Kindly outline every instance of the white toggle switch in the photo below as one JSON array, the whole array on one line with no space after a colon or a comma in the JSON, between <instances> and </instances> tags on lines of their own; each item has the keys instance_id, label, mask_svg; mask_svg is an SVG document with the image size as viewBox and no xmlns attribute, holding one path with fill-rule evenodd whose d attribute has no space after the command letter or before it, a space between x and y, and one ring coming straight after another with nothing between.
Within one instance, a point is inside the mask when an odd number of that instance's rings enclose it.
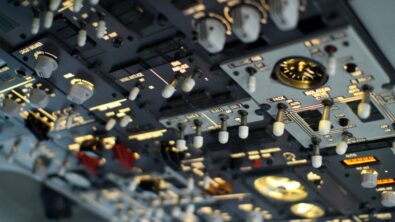
<instances>
[{"instance_id":1,"label":"white toggle switch","mask_svg":"<svg viewBox=\"0 0 395 222\"><path fill-rule=\"evenodd\" d=\"M189 177L187 181L187 190L191 192L195 189L194 188L195 185L193 177Z\"/></svg>"},{"instance_id":2,"label":"white toggle switch","mask_svg":"<svg viewBox=\"0 0 395 222\"><path fill-rule=\"evenodd\" d=\"M299 18L299 11L300 1L298 0L269 0L268 3L269 3L270 11L270 16L272 20L280 30L286 31L289 30L296 28Z\"/></svg>"},{"instance_id":3,"label":"white toggle switch","mask_svg":"<svg viewBox=\"0 0 395 222\"><path fill-rule=\"evenodd\" d=\"M224 47L226 40L226 30L224 24L220 21L214 18L205 18L200 21L197 25L198 43L209 52L212 53L216 53L222 51Z\"/></svg>"},{"instance_id":4,"label":"white toggle switch","mask_svg":"<svg viewBox=\"0 0 395 222\"><path fill-rule=\"evenodd\" d=\"M330 117L330 110L333 103L331 100L325 100L321 103L323 103L323 112L321 120L319 122L319 132L321 135L325 135L329 133L331 129L331 123L329 119Z\"/></svg>"},{"instance_id":5,"label":"white toggle switch","mask_svg":"<svg viewBox=\"0 0 395 222\"><path fill-rule=\"evenodd\" d=\"M254 210L254 211L248 213L247 219L246 222L263 222L263 218L261 213L258 211Z\"/></svg>"},{"instance_id":6,"label":"white toggle switch","mask_svg":"<svg viewBox=\"0 0 395 222\"><path fill-rule=\"evenodd\" d=\"M182 139L178 139L177 141L176 139L176 148L180 151L182 151L186 149L186 140Z\"/></svg>"},{"instance_id":7,"label":"white toggle switch","mask_svg":"<svg viewBox=\"0 0 395 222\"><path fill-rule=\"evenodd\" d=\"M90 4L93 5L97 5L98 4L100 0L89 0Z\"/></svg>"},{"instance_id":8,"label":"white toggle switch","mask_svg":"<svg viewBox=\"0 0 395 222\"><path fill-rule=\"evenodd\" d=\"M94 92L94 90L93 85L91 85L85 82L81 81L72 85L69 92L67 96L67 99L77 104L81 104L85 102L93 96Z\"/></svg>"},{"instance_id":9,"label":"white toggle switch","mask_svg":"<svg viewBox=\"0 0 395 222\"><path fill-rule=\"evenodd\" d=\"M313 155L312 158L312 166L315 168L320 168L322 166L323 158L321 155Z\"/></svg>"},{"instance_id":10,"label":"white toggle switch","mask_svg":"<svg viewBox=\"0 0 395 222\"><path fill-rule=\"evenodd\" d=\"M50 0L49 9L49 10L54 11L56 11L59 7L62 0Z\"/></svg>"},{"instance_id":11,"label":"white toggle switch","mask_svg":"<svg viewBox=\"0 0 395 222\"><path fill-rule=\"evenodd\" d=\"M253 6L249 5L240 5L233 8L231 14L233 21L232 27L235 34L242 42L247 43L253 42L257 40L260 34L261 26L260 19L261 21L261 15L258 9Z\"/></svg>"},{"instance_id":12,"label":"white toggle switch","mask_svg":"<svg viewBox=\"0 0 395 222\"><path fill-rule=\"evenodd\" d=\"M256 90L256 79L255 75L249 75L247 81L247 88L250 93L254 93Z\"/></svg>"},{"instance_id":13,"label":"white toggle switch","mask_svg":"<svg viewBox=\"0 0 395 222\"><path fill-rule=\"evenodd\" d=\"M194 147L199 149L200 148L202 147L204 143L204 140L203 136L201 136L195 135L193 138L193 145Z\"/></svg>"},{"instance_id":14,"label":"white toggle switch","mask_svg":"<svg viewBox=\"0 0 395 222\"><path fill-rule=\"evenodd\" d=\"M357 111L358 115L361 119L365 119L369 118L371 111L370 98L370 94L373 90L373 87L369 85L364 85L361 87L363 92L362 98L359 104L358 105Z\"/></svg>"},{"instance_id":15,"label":"white toggle switch","mask_svg":"<svg viewBox=\"0 0 395 222\"><path fill-rule=\"evenodd\" d=\"M378 173L374 170L372 169L362 170L361 175L362 179L361 186L365 188L375 188L377 184Z\"/></svg>"},{"instance_id":16,"label":"white toggle switch","mask_svg":"<svg viewBox=\"0 0 395 222\"><path fill-rule=\"evenodd\" d=\"M229 132L227 130L227 121L229 117L227 115L221 114L219 117L221 121L221 128L218 134L218 141L222 144L226 144L228 142L229 138Z\"/></svg>"},{"instance_id":17,"label":"white toggle switch","mask_svg":"<svg viewBox=\"0 0 395 222\"><path fill-rule=\"evenodd\" d=\"M58 64L56 60L50 56L45 54L42 54L38 55L35 67L35 71L37 75L38 76L42 78L50 78L53 72L58 68Z\"/></svg>"},{"instance_id":18,"label":"white toggle switch","mask_svg":"<svg viewBox=\"0 0 395 222\"><path fill-rule=\"evenodd\" d=\"M133 178L131 182L129 184L128 189L130 192L134 192L136 189L139 183L139 180L137 178Z\"/></svg>"},{"instance_id":19,"label":"white toggle switch","mask_svg":"<svg viewBox=\"0 0 395 222\"><path fill-rule=\"evenodd\" d=\"M284 119L284 114L287 107L285 104L281 103L280 102L277 106L278 110L276 118L276 120L273 125L273 134L276 136L282 136L284 133L285 128Z\"/></svg>"},{"instance_id":20,"label":"white toggle switch","mask_svg":"<svg viewBox=\"0 0 395 222\"><path fill-rule=\"evenodd\" d=\"M85 28L84 27L80 27L82 28L78 31L77 39L77 43L79 47L84 47L86 45L87 37L87 32Z\"/></svg>"},{"instance_id":21,"label":"white toggle switch","mask_svg":"<svg viewBox=\"0 0 395 222\"><path fill-rule=\"evenodd\" d=\"M336 74L337 65L336 58L333 56L329 56L327 62L327 73L328 75L333 76Z\"/></svg>"},{"instance_id":22,"label":"white toggle switch","mask_svg":"<svg viewBox=\"0 0 395 222\"><path fill-rule=\"evenodd\" d=\"M17 102L16 101L9 98L7 98L3 100L3 111L9 115L13 116L17 116L22 109L22 105Z\"/></svg>"},{"instance_id":23,"label":"white toggle switch","mask_svg":"<svg viewBox=\"0 0 395 222\"><path fill-rule=\"evenodd\" d=\"M54 12L52 11L48 11L45 13L44 22L44 28L49 29L52 25L53 24Z\"/></svg>"},{"instance_id":24,"label":"white toggle switch","mask_svg":"<svg viewBox=\"0 0 395 222\"><path fill-rule=\"evenodd\" d=\"M105 126L105 130L108 131L112 130L116 124L116 119L112 118L110 118L107 122Z\"/></svg>"},{"instance_id":25,"label":"white toggle switch","mask_svg":"<svg viewBox=\"0 0 395 222\"><path fill-rule=\"evenodd\" d=\"M103 38L106 33L107 28L106 25L106 21L102 19L98 21L98 25L97 27L96 34L97 38L101 39L102 38Z\"/></svg>"},{"instance_id":26,"label":"white toggle switch","mask_svg":"<svg viewBox=\"0 0 395 222\"><path fill-rule=\"evenodd\" d=\"M203 179L203 188L206 190L208 190L210 187L211 182L210 184L211 179L208 174L206 174Z\"/></svg>"},{"instance_id":27,"label":"white toggle switch","mask_svg":"<svg viewBox=\"0 0 395 222\"><path fill-rule=\"evenodd\" d=\"M38 88L33 88L30 92L29 100L32 105L36 108L44 108L48 105L50 100L50 96L43 90Z\"/></svg>"},{"instance_id":28,"label":"white toggle switch","mask_svg":"<svg viewBox=\"0 0 395 222\"><path fill-rule=\"evenodd\" d=\"M124 128L125 127L134 120L128 115L125 115L125 116L121 118L120 122L120 126Z\"/></svg>"},{"instance_id":29,"label":"white toggle switch","mask_svg":"<svg viewBox=\"0 0 395 222\"><path fill-rule=\"evenodd\" d=\"M73 5L73 12L76 13L80 12L83 6L83 0L74 0Z\"/></svg>"},{"instance_id":30,"label":"white toggle switch","mask_svg":"<svg viewBox=\"0 0 395 222\"><path fill-rule=\"evenodd\" d=\"M219 131L218 137L218 141L222 144L226 144L228 142L229 138L229 132L227 131Z\"/></svg>"},{"instance_id":31,"label":"white toggle switch","mask_svg":"<svg viewBox=\"0 0 395 222\"><path fill-rule=\"evenodd\" d=\"M32 19L31 32L33 34L37 34L39 32L40 26L40 18L38 16L34 16Z\"/></svg>"},{"instance_id":32,"label":"white toggle switch","mask_svg":"<svg viewBox=\"0 0 395 222\"><path fill-rule=\"evenodd\" d=\"M166 85L162 92L162 97L165 98L169 98L173 95L176 90L174 86L172 85Z\"/></svg>"},{"instance_id":33,"label":"white toggle switch","mask_svg":"<svg viewBox=\"0 0 395 222\"><path fill-rule=\"evenodd\" d=\"M248 112L244 110L240 110L239 112L241 121L241 125L239 127L239 132L238 130L239 138L244 139L246 139L249 135L249 127L245 124L247 124L247 120Z\"/></svg>"},{"instance_id":34,"label":"white toggle switch","mask_svg":"<svg viewBox=\"0 0 395 222\"><path fill-rule=\"evenodd\" d=\"M192 91L192 90L194 87L196 83L192 76L188 76L190 77L187 77L184 81L182 85L182 89L183 91L188 93L188 92Z\"/></svg>"},{"instance_id":35,"label":"white toggle switch","mask_svg":"<svg viewBox=\"0 0 395 222\"><path fill-rule=\"evenodd\" d=\"M130 101L132 101L136 100L136 99L140 92L140 87L136 85L137 86L132 87L131 91L130 92L128 97Z\"/></svg>"},{"instance_id":36,"label":"white toggle switch","mask_svg":"<svg viewBox=\"0 0 395 222\"><path fill-rule=\"evenodd\" d=\"M193 146L198 149L202 147L204 142L204 139L202 135L202 122L200 120L196 119L195 121L194 119L195 131L195 135L193 139Z\"/></svg>"},{"instance_id":37,"label":"white toggle switch","mask_svg":"<svg viewBox=\"0 0 395 222\"><path fill-rule=\"evenodd\" d=\"M342 139L337 143L336 148L336 153L339 155L343 155L347 152L348 146L348 142L347 144L349 137L350 139L353 135L350 133L346 131L342 133Z\"/></svg>"},{"instance_id":38,"label":"white toggle switch","mask_svg":"<svg viewBox=\"0 0 395 222\"><path fill-rule=\"evenodd\" d=\"M385 207L395 207L395 191L383 191L381 197L381 204Z\"/></svg>"}]
</instances>

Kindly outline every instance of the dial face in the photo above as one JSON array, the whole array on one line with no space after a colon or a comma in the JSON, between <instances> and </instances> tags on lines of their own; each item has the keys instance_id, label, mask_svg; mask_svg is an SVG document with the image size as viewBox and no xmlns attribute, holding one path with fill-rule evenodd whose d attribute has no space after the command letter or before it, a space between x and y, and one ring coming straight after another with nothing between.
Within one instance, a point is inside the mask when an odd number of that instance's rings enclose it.
<instances>
[{"instance_id":1,"label":"dial face","mask_svg":"<svg viewBox=\"0 0 395 222\"><path fill-rule=\"evenodd\" d=\"M322 85L327 81L328 77L324 70L323 66L319 64L319 63L309 59L300 57L294 57L290 58L286 58L277 63L274 72L278 80L285 85L300 89L309 89L318 87Z\"/></svg>"},{"instance_id":2,"label":"dial face","mask_svg":"<svg viewBox=\"0 0 395 222\"><path fill-rule=\"evenodd\" d=\"M254 183L255 189L263 195L270 198L281 201L289 202L298 201L305 199L308 195L308 194L303 185L299 182L286 177L269 176L265 176L255 180Z\"/></svg>"}]
</instances>

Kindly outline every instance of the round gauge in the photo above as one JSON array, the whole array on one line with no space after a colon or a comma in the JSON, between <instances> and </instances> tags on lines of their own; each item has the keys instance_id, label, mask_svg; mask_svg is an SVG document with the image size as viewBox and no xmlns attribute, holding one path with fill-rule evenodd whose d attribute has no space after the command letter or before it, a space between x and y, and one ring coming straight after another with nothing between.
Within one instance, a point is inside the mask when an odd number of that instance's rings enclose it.
<instances>
[{"instance_id":1,"label":"round gauge","mask_svg":"<svg viewBox=\"0 0 395 222\"><path fill-rule=\"evenodd\" d=\"M308 194L303 185L299 182L286 177L270 176L266 176L259 178L254 181L254 185L255 189L263 195L270 198L281 201L290 202L299 201L306 198Z\"/></svg>"},{"instance_id":2,"label":"round gauge","mask_svg":"<svg viewBox=\"0 0 395 222\"><path fill-rule=\"evenodd\" d=\"M275 66L274 73L277 79L282 83L288 86L300 89L310 89L318 87L326 83L328 77L323 66L317 62L313 60L307 58L299 57L291 57L280 60Z\"/></svg>"}]
</instances>

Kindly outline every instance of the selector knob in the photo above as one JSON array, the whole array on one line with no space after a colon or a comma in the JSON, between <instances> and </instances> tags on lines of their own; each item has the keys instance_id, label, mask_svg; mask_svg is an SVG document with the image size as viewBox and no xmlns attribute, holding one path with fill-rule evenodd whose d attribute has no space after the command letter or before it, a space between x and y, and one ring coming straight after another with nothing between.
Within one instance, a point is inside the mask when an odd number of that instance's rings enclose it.
<instances>
[{"instance_id":1,"label":"selector knob","mask_svg":"<svg viewBox=\"0 0 395 222\"><path fill-rule=\"evenodd\" d=\"M43 90L39 88L35 88L30 91L30 95L29 100L32 105L36 108L44 108L48 105L50 100L50 96Z\"/></svg>"},{"instance_id":2,"label":"selector knob","mask_svg":"<svg viewBox=\"0 0 395 222\"><path fill-rule=\"evenodd\" d=\"M14 100L10 98L7 98L3 100L3 111L9 115L13 116L17 116L22 109L22 105L17 102Z\"/></svg>"},{"instance_id":3,"label":"selector knob","mask_svg":"<svg viewBox=\"0 0 395 222\"><path fill-rule=\"evenodd\" d=\"M297 26L299 18L299 13L300 1L298 0L268 0L268 2L270 9L270 16L272 20L279 29L285 31L293 29Z\"/></svg>"},{"instance_id":4,"label":"selector knob","mask_svg":"<svg viewBox=\"0 0 395 222\"><path fill-rule=\"evenodd\" d=\"M282 136L284 133L285 128L284 119L285 110L287 109L287 105L283 104L284 103L280 103L276 106L278 107L277 117L276 115L276 120L273 125L273 134L276 136Z\"/></svg>"},{"instance_id":5,"label":"selector knob","mask_svg":"<svg viewBox=\"0 0 395 222\"><path fill-rule=\"evenodd\" d=\"M224 24L217 19L213 18L204 18L197 23L197 33L198 43L209 52L212 53L216 53L222 51L224 47L226 40L226 30Z\"/></svg>"},{"instance_id":6,"label":"selector knob","mask_svg":"<svg viewBox=\"0 0 395 222\"><path fill-rule=\"evenodd\" d=\"M85 102L93 96L94 92L94 85L84 80L77 80L71 87L69 92L67 96L67 99L77 104L81 104Z\"/></svg>"},{"instance_id":7,"label":"selector knob","mask_svg":"<svg viewBox=\"0 0 395 222\"><path fill-rule=\"evenodd\" d=\"M242 42L247 43L253 42L257 40L259 36L261 27L260 21L261 19L261 15L258 9L251 5L239 5L232 9L231 15L233 20L232 28L235 34Z\"/></svg>"},{"instance_id":8,"label":"selector knob","mask_svg":"<svg viewBox=\"0 0 395 222\"><path fill-rule=\"evenodd\" d=\"M330 117L330 111L332 104L334 103L330 100L327 99L322 102L323 106L323 113L320 121L319 122L319 132L321 135L325 135L329 133L331 128L331 123L329 119Z\"/></svg>"},{"instance_id":9,"label":"selector knob","mask_svg":"<svg viewBox=\"0 0 395 222\"><path fill-rule=\"evenodd\" d=\"M375 188L377 184L377 181L378 175L377 171L376 171L372 169L366 169L361 172L362 181L361 182L361 186L364 188Z\"/></svg>"},{"instance_id":10,"label":"selector knob","mask_svg":"<svg viewBox=\"0 0 395 222\"><path fill-rule=\"evenodd\" d=\"M381 204L385 207L395 207L395 191L383 191L381 195Z\"/></svg>"},{"instance_id":11,"label":"selector knob","mask_svg":"<svg viewBox=\"0 0 395 222\"><path fill-rule=\"evenodd\" d=\"M53 72L58 68L58 64L56 60L52 57L46 54L42 54L38 55L35 67L35 71L37 75L38 76L42 78L50 78Z\"/></svg>"},{"instance_id":12,"label":"selector knob","mask_svg":"<svg viewBox=\"0 0 395 222\"><path fill-rule=\"evenodd\" d=\"M218 135L218 139L219 143L224 144L228 143L229 137L229 132L227 130L227 121L229 117L226 115L222 114L221 113L219 117L221 121L221 128Z\"/></svg>"}]
</instances>

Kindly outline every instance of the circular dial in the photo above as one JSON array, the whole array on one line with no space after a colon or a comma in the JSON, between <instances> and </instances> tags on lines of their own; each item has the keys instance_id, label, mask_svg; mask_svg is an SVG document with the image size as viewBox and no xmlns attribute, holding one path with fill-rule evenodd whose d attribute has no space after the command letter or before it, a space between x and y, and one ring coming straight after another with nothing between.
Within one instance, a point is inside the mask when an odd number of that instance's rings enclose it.
<instances>
[{"instance_id":1,"label":"circular dial","mask_svg":"<svg viewBox=\"0 0 395 222\"><path fill-rule=\"evenodd\" d=\"M274 70L275 75L280 82L288 86L294 87L300 89L309 89L318 87L322 85L327 81L328 77L324 71L323 66L319 64L319 63L309 59L300 57L284 58L279 62L277 64Z\"/></svg>"},{"instance_id":2,"label":"circular dial","mask_svg":"<svg viewBox=\"0 0 395 222\"><path fill-rule=\"evenodd\" d=\"M308 194L303 185L299 182L286 177L270 176L263 176L265 177L257 178L254 182L254 186L256 190L265 196L276 200L288 202L299 201L306 198Z\"/></svg>"}]
</instances>

